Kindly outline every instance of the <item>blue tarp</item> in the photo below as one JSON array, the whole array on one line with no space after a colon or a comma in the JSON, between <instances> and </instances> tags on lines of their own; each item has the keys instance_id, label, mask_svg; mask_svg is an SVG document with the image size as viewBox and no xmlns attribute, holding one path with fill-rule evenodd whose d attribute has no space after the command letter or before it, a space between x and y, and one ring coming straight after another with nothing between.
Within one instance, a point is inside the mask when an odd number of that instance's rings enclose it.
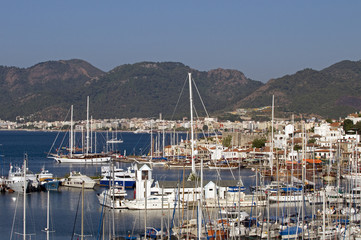
<instances>
[{"instance_id":1,"label":"blue tarp","mask_svg":"<svg viewBox=\"0 0 361 240\"><path fill-rule=\"evenodd\" d=\"M284 187L280 189L285 192L299 191L302 191L302 186L301 188L293 187Z\"/></svg>"},{"instance_id":2,"label":"blue tarp","mask_svg":"<svg viewBox=\"0 0 361 240\"><path fill-rule=\"evenodd\" d=\"M163 160L167 161L168 159L164 157L153 157L152 160Z\"/></svg>"},{"instance_id":3,"label":"blue tarp","mask_svg":"<svg viewBox=\"0 0 361 240\"><path fill-rule=\"evenodd\" d=\"M293 235L297 233L297 234L302 233L302 228L295 226L291 227L289 227L281 231L280 230L280 235L282 236L289 235Z\"/></svg>"}]
</instances>

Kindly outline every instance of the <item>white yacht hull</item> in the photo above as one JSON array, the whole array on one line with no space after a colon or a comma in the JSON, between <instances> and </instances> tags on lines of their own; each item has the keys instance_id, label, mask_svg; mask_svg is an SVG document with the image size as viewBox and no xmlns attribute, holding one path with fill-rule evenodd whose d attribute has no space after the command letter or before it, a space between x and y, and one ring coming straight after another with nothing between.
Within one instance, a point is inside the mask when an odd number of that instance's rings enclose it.
<instances>
[{"instance_id":1,"label":"white yacht hull","mask_svg":"<svg viewBox=\"0 0 361 240\"><path fill-rule=\"evenodd\" d=\"M62 180L62 185L64 186L78 188L82 188L84 185L84 188L89 189L93 189L96 184L96 182L92 179L85 175L83 175L79 172L71 171L69 177Z\"/></svg>"},{"instance_id":2,"label":"white yacht hull","mask_svg":"<svg viewBox=\"0 0 361 240\"><path fill-rule=\"evenodd\" d=\"M110 161L111 159L111 157L78 157L74 156L76 157L54 157L55 160L59 163L79 163L83 164L90 163L105 163Z\"/></svg>"},{"instance_id":3,"label":"white yacht hull","mask_svg":"<svg viewBox=\"0 0 361 240\"><path fill-rule=\"evenodd\" d=\"M163 206L161 201L154 201L148 200L146 205L144 200L136 201L138 200L132 200L130 201L125 201L124 203L125 207L131 210L146 210L144 209L151 210L159 210L163 208L163 209L167 209L169 208L173 209L174 207L174 202L163 201Z\"/></svg>"},{"instance_id":4,"label":"white yacht hull","mask_svg":"<svg viewBox=\"0 0 361 240\"><path fill-rule=\"evenodd\" d=\"M290 195L288 196L269 196L269 200L272 202L302 202L303 200L302 195ZM306 202L306 195L305 197L304 196Z\"/></svg>"},{"instance_id":5,"label":"white yacht hull","mask_svg":"<svg viewBox=\"0 0 361 240\"><path fill-rule=\"evenodd\" d=\"M97 195L97 199L98 198L100 204L107 207L117 209L123 209L127 208L124 204L124 200L116 199L114 200L111 198L112 197L107 195L103 196L105 195L101 193Z\"/></svg>"},{"instance_id":6,"label":"white yacht hull","mask_svg":"<svg viewBox=\"0 0 361 240\"><path fill-rule=\"evenodd\" d=\"M78 188L82 188L82 182L80 181L70 181L66 180L61 184L64 186ZM87 189L92 189L94 188L96 183L94 182L84 182L84 188Z\"/></svg>"}]
</instances>

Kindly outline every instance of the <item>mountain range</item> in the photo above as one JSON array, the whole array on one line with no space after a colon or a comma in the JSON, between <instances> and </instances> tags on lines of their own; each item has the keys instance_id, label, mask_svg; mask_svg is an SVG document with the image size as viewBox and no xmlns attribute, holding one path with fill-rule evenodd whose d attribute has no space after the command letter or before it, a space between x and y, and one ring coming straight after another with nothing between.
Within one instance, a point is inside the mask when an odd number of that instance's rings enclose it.
<instances>
[{"instance_id":1,"label":"mountain range","mask_svg":"<svg viewBox=\"0 0 361 240\"><path fill-rule=\"evenodd\" d=\"M271 105L272 94L275 96L276 112L312 114L327 118L343 116L351 112L359 111L361 107L361 61L342 61L320 71L309 69L302 70L292 75L287 75L277 79L272 79L265 84L248 78L240 71L220 68L208 71L199 71L177 62L144 62L121 65L108 72L103 71L82 60L74 59L70 60L50 61L40 63L28 68L0 66L0 119L13 121L18 115L28 120L64 120L69 111L71 105L74 105L74 119L85 119L86 113L86 97L90 95L90 114L94 119L117 118L146 117L158 117L161 112L166 119L178 119L189 115L189 91L187 78L190 71L195 84L193 88L193 96L197 116L207 116L203 106L211 116L218 116L228 111L232 111L238 108L252 108Z\"/></svg>"}]
</instances>

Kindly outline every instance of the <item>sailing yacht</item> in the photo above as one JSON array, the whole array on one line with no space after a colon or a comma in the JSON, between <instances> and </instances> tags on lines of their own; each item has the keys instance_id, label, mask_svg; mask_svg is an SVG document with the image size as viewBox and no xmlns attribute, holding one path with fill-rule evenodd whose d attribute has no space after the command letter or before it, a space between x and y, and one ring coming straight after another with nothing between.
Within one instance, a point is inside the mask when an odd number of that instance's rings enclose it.
<instances>
[{"instance_id":1,"label":"sailing yacht","mask_svg":"<svg viewBox=\"0 0 361 240\"><path fill-rule=\"evenodd\" d=\"M59 163L80 163L84 164L91 163L100 163L109 162L111 159L111 157L105 154L94 153L90 152L91 146L89 146L90 141L89 138L89 96L87 99L87 110L86 133L86 145L85 149L86 150L81 153L75 153L74 140L74 132L73 127L74 129L73 120L73 104L71 107L71 118L70 141L69 146L70 144L69 153L67 154L60 154L59 152L56 154L52 154L48 157L54 159Z\"/></svg>"},{"instance_id":2,"label":"sailing yacht","mask_svg":"<svg viewBox=\"0 0 361 240\"><path fill-rule=\"evenodd\" d=\"M87 155L81 154L72 154L72 156L66 155L62 155L54 157L53 158L59 163L78 163L82 164L93 163L104 163L109 162L111 158L105 155L91 154Z\"/></svg>"},{"instance_id":3,"label":"sailing yacht","mask_svg":"<svg viewBox=\"0 0 361 240\"><path fill-rule=\"evenodd\" d=\"M116 129L115 134L115 136L112 136L112 138L108 140L107 139L107 144L118 144L123 143L123 140L122 139L118 139L118 133Z\"/></svg>"}]
</instances>

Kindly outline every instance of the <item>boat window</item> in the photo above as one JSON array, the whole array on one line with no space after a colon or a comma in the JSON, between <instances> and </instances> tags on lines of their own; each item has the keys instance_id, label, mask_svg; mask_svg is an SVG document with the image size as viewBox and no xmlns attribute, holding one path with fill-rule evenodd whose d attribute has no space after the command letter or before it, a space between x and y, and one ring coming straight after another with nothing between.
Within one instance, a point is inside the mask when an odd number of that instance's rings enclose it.
<instances>
[{"instance_id":1,"label":"boat window","mask_svg":"<svg viewBox=\"0 0 361 240\"><path fill-rule=\"evenodd\" d=\"M142 180L148 180L148 171L142 171Z\"/></svg>"}]
</instances>

